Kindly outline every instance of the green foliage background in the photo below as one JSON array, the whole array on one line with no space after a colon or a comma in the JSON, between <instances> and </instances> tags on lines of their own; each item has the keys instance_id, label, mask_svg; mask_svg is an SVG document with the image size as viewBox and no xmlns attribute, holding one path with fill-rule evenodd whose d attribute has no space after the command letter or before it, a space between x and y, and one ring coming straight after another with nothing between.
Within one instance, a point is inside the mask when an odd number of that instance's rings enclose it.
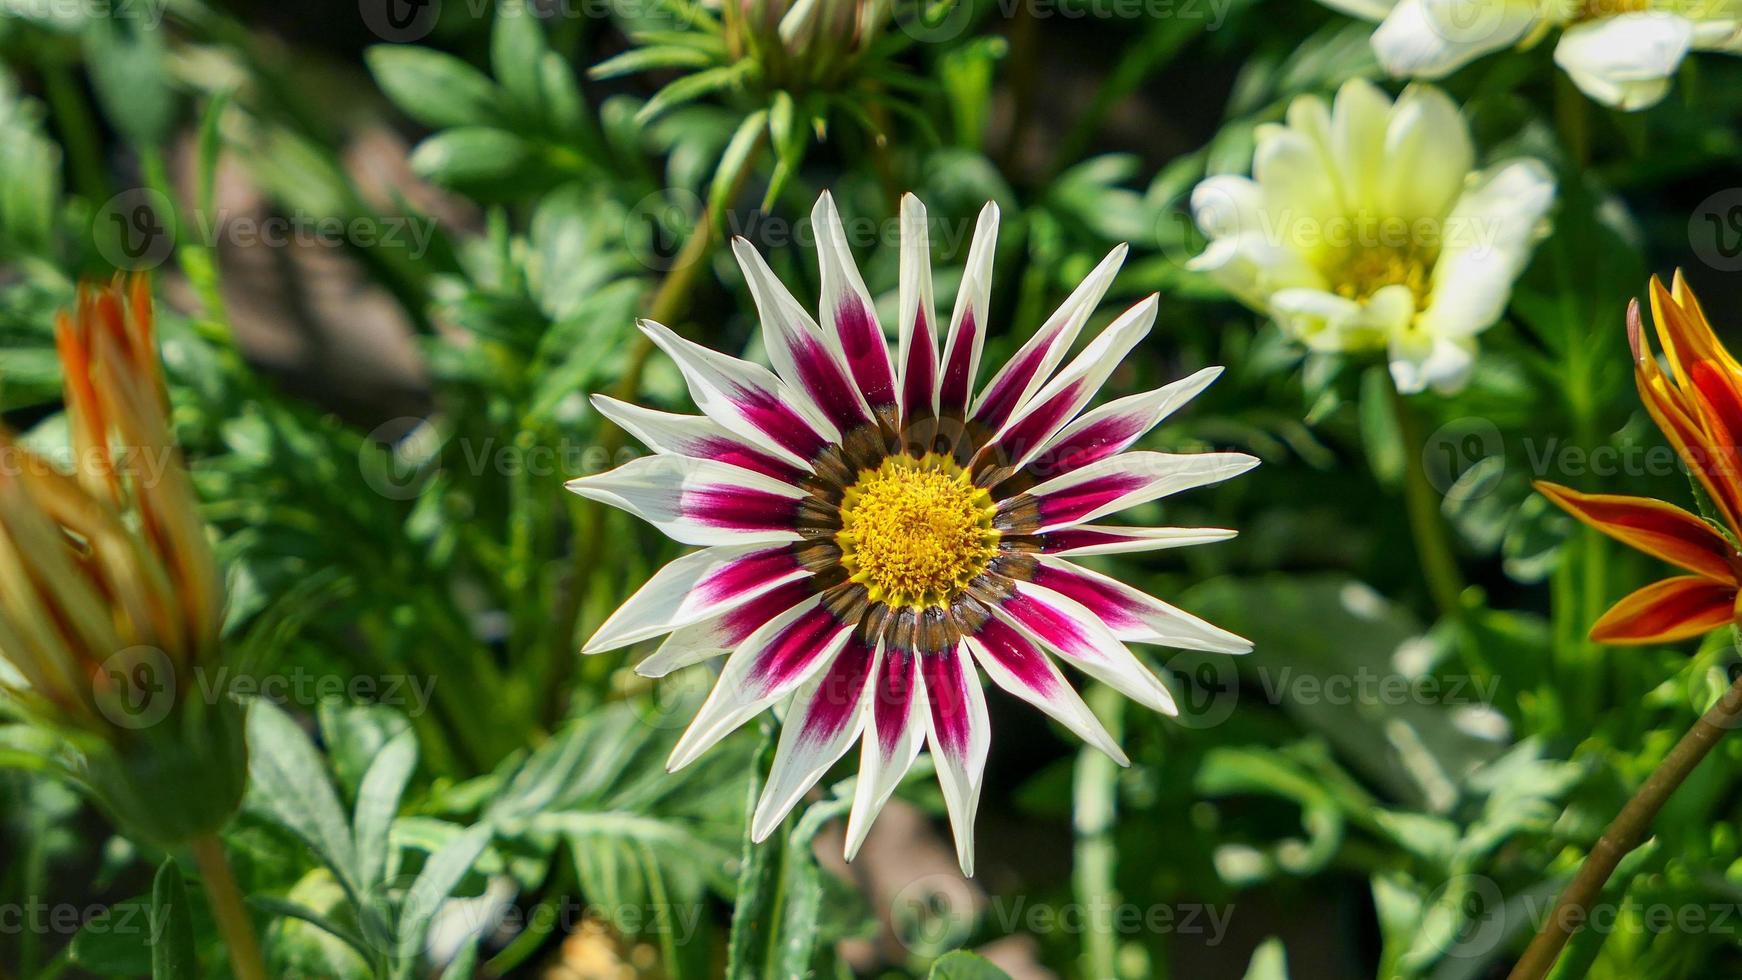
<instances>
[{"instance_id":1,"label":"green foliage background","mask_svg":"<svg viewBox=\"0 0 1742 980\"><path fill-rule=\"evenodd\" d=\"M80 278L109 276L135 199L179 231L156 269L175 417L230 579L229 635L286 677L433 679L428 710L408 712L380 690L255 709L251 797L227 837L278 976L539 976L563 955L563 935L535 919L477 929L486 899L590 909L585 935L654 976L833 975L849 969L841 951L893 929L877 974L992 977L997 968L952 950L1025 935L1035 965L1071 977L1478 977L1502 975L1554 894L1632 790L1727 682L1737 657L1724 634L1695 649L1602 649L1583 638L1596 614L1658 570L1550 512L1529 479L1686 499L1632 390L1621 313L1650 273L1682 264L1721 324L1742 302L1734 277L1701 262L1700 213L1736 178L1742 71L1721 56L1692 58L1664 105L1628 116L1589 106L1555 74L1546 48L1490 56L1445 83L1469 115L1483 159L1535 154L1558 170L1555 221L1463 394L1412 399L1409 413L1470 586L1447 615L1422 584L1402 495L1415 447L1389 410L1382 364L1307 357L1183 267L1200 246L1183 201L1203 174L1247 170L1257 123L1279 119L1288 99L1377 73L1362 26L1302 0L1237 0L1221 11L942 4L940 41L892 27L841 87L778 92L672 2L548 13L448 3L417 44L381 43L352 5L62 4L0 2L0 410L38 446L64 443L50 324ZM637 451L585 402L597 390L688 411L678 373L639 342L632 321L651 310L713 348L754 352L752 306L728 256L677 252L704 211L755 241L802 300L816 297L815 257L801 244L758 241L800 220L827 188L850 220L888 221L903 190L931 208L939 296L953 295L973 217L987 199L1003 207L988 364L1013 352L1103 253L1125 240L1134 252L1096 323L1151 291L1162 294L1160 325L1108 384L1124 395L1221 363L1226 376L1145 446L1245 449L1266 463L1250 477L1131 515L1131 522L1239 527L1230 544L1104 561L1120 577L1253 639L1241 660L1159 652L1185 711L1173 722L1087 691L1135 763L1121 771L1001 696L980 831L982 907L874 895L815 858L811 843L841 816L846 763L767 849L741 848L745 801L767 759L754 725L678 776L662 762L705 686L690 676L652 685L626 670L640 650L579 659L577 642L678 549L642 523L563 493L561 484ZM238 279L221 236L203 236L231 168L279 215L338 220L334 253L398 309L412 332L423 382L412 412L321 377L286 379L237 342ZM1610 887L1614 928L1579 933L1558 977L1716 977L1740 970L1739 743L1730 742L1698 771ZM38 734L0 727L0 904L188 910L176 856L128 841L45 768ZM223 975L210 920L199 899L160 939L89 927L0 930L0 977ZM354 162L358 134L384 127L409 142L408 175L367 184ZM1094 909L1228 909L1226 934L1119 924ZM857 254L873 294L894 305L894 242ZM901 793L941 827L941 800L919 772ZM1014 907L1083 913L1080 927L998 913ZM660 926L658 910L697 910L693 935ZM1578 469L1598 449L1616 452L1613 472ZM433 228L424 249L394 233Z\"/></svg>"}]
</instances>

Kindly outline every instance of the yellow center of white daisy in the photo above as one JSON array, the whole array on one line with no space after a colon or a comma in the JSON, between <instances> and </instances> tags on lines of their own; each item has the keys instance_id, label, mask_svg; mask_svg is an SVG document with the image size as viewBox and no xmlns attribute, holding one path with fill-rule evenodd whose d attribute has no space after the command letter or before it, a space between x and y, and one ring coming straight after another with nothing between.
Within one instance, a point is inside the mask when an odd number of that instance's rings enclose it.
<instances>
[{"instance_id":1,"label":"yellow center of white daisy","mask_svg":"<svg viewBox=\"0 0 1742 980\"><path fill-rule=\"evenodd\" d=\"M1431 250L1417 245L1401 246L1383 244L1353 247L1340 256L1328 276L1336 294L1352 300L1363 302L1385 287L1399 285L1407 287L1415 297L1418 310L1424 308L1428 297L1431 272L1435 256Z\"/></svg>"},{"instance_id":2,"label":"yellow center of white daisy","mask_svg":"<svg viewBox=\"0 0 1742 980\"><path fill-rule=\"evenodd\" d=\"M878 468L861 470L855 483L846 489L840 507L841 528L834 536L852 580L866 587L872 600L898 607L948 606L996 555L999 533L991 526L996 506L987 490L973 486L969 474L948 458L929 453L920 459L905 455L886 458Z\"/></svg>"}]
</instances>

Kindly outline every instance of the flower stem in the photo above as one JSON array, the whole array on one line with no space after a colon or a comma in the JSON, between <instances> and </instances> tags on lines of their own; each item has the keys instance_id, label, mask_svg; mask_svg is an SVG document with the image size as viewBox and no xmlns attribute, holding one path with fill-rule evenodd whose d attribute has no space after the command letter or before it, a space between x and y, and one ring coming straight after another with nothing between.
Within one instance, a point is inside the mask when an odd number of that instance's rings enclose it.
<instances>
[{"instance_id":1,"label":"flower stem","mask_svg":"<svg viewBox=\"0 0 1742 980\"><path fill-rule=\"evenodd\" d=\"M1405 496L1411 531L1424 577L1435 605L1443 618L1462 618L1463 609L1461 599L1465 584L1450 543L1434 489L1428 481L1423 460L1425 444L1419 420L1393 381L1388 386L1405 458Z\"/></svg>"},{"instance_id":2,"label":"flower stem","mask_svg":"<svg viewBox=\"0 0 1742 980\"><path fill-rule=\"evenodd\" d=\"M591 501L572 500L572 578L556 617L557 631L545 690L546 698L544 717L553 721L560 717L566 703L568 680L576 659L572 646L588 577L597 568L604 544L604 505ZM699 275L719 237L724 215L705 207L648 307L647 318L668 326L684 311ZM638 330L630 347L626 369L611 394L620 400L633 400L639 390L643 372L653 349L652 340ZM763 141L743 157L723 200L722 209L739 196L762 153ZM598 443L608 465L623 446L624 432L616 426L605 426Z\"/></svg>"},{"instance_id":3,"label":"flower stem","mask_svg":"<svg viewBox=\"0 0 1742 980\"><path fill-rule=\"evenodd\" d=\"M1643 842L1655 818L1670 797L1724 735L1742 719L1742 677L1738 678L1717 703L1684 735L1604 831L1509 976L1509 980L1539 980L1549 972L1570 937L1574 921L1583 921L1588 908L1623 858Z\"/></svg>"},{"instance_id":4,"label":"flower stem","mask_svg":"<svg viewBox=\"0 0 1742 980\"><path fill-rule=\"evenodd\" d=\"M189 847L200 871L218 930L228 952L233 971L238 980L269 980L253 925L248 916L243 897L232 872L221 842L214 833L193 839Z\"/></svg>"},{"instance_id":5,"label":"flower stem","mask_svg":"<svg viewBox=\"0 0 1742 980\"><path fill-rule=\"evenodd\" d=\"M1096 747L1085 745L1079 751L1074 783L1075 885L1078 900L1090 914L1083 940L1083 969L1086 976L1112 978L1117 976L1118 936L1110 917L1120 903L1115 881L1117 847L1112 833L1116 824L1118 764ZM1123 735L1123 698L1116 690L1097 684L1087 692L1087 701L1116 743Z\"/></svg>"}]
</instances>

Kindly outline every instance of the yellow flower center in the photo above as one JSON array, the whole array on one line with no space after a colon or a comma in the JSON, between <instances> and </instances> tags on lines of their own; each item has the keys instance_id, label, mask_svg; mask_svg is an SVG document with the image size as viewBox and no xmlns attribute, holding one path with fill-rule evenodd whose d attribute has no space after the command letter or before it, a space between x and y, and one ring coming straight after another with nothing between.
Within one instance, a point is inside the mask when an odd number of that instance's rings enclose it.
<instances>
[{"instance_id":1,"label":"yellow flower center","mask_svg":"<svg viewBox=\"0 0 1742 980\"><path fill-rule=\"evenodd\" d=\"M1393 285L1405 285L1415 297L1418 310L1425 307L1429 290L1429 279L1435 255L1420 246L1375 245L1353 248L1344 254L1330 271L1328 276L1337 294L1354 301L1364 301L1383 288Z\"/></svg>"},{"instance_id":2,"label":"yellow flower center","mask_svg":"<svg viewBox=\"0 0 1742 980\"><path fill-rule=\"evenodd\" d=\"M878 468L861 470L856 482L845 491L840 508L841 527L835 537L852 580L865 586L872 600L906 607L948 606L996 555L999 533L991 526L996 507L988 491L974 486L968 474L947 457L927 453L922 459L904 455L886 458Z\"/></svg>"}]
</instances>

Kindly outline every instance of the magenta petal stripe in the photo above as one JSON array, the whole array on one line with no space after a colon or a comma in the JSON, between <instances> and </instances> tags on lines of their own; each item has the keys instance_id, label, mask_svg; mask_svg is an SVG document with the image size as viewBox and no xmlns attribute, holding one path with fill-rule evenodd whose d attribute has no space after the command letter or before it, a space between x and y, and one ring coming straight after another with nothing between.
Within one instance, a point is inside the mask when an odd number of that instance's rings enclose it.
<instances>
[{"instance_id":1,"label":"magenta petal stripe","mask_svg":"<svg viewBox=\"0 0 1742 980\"><path fill-rule=\"evenodd\" d=\"M921 751L930 748L964 872L974 871L973 826L990 740L985 677L1122 764L1126 756L1063 674L1064 662L1153 710L1176 713L1169 689L1125 641L1239 653L1246 641L1106 575L1063 558L1196 545L1233 536L1221 528L1099 527L1098 518L1241 473L1257 461L1239 453L1170 454L1130 450L1143 435L1212 380L1219 368L1095 408L1091 401L1154 324L1158 298L1136 302L1076 350L1127 251L1116 247L987 381L979 364L994 322L991 302L999 213L992 202L981 209L947 320L934 304L927 211L912 195L902 196L892 342L887 339L833 200L825 193L812 212L821 282L815 307L799 302L747 240L733 241L772 369L709 350L646 320L638 325L677 365L702 416L675 415L596 396L597 410L646 443L655 455L568 484L575 493L628 511L677 541L705 548L664 566L592 635L586 653L625 647L664 634L665 640L635 670L651 678L719 657L713 688L670 756L671 769L688 765L757 713L784 704L778 746L749 823L754 841L770 835L850 747L860 750L843 851L850 860Z\"/></svg>"},{"instance_id":2,"label":"magenta petal stripe","mask_svg":"<svg viewBox=\"0 0 1742 980\"><path fill-rule=\"evenodd\" d=\"M1036 706L1084 740L1106 753L1120 765L1129 765L1128 758L1048 657L1025 637L1001 621L994 619L987 622L981 632L965 641L976 659L999 687Z\"/></svg>"},{"instance_id":3,"label":"magenta petal stripe","mask_svg":"<svg viewBox=\"0 0 1742 980\"><path fill-rule=\"evenodd\" d=\"M886 647L876 669L870 707L867 716L861 754L861 766L847 828L845 854L850 861L860 848L875 818L908 771L925 742L928 726L929 700L915 653Z\"/></svg>"},{"instance_id":4,"label":"magenta petal stripe","mask_svg":"<svg viewBox=\"0 0 1742 980\"><path fill-rule=\"evenodd\" d=\"M1051 589L1077 602L1095 614L1121 640L1159 644L1181 648L1242 655L1251 650L1250 642L1116 580L1059 559L1047 557L1040 560L1031 580L1035 585Z\"/></svg>"},{"instance_id":5,"label":"magenta petal stripe","mask_svg":"<svg viewBox=\"0 0 1742 980\"><path fill-rule=\"evenodd\" d=\"M896 397L895 380L884 336L873 311L870 298L851 255L843 226L831 195L824 191L812 211L813 227L816 233L821 283L821 312L825 326L832 326L850 374L874 411L884 415L893 423Z\"/></svg>"},{"instance_id":6,"label":"magenta petal stripe","mask_svg":"<svg viewBox=\"0 0 1742 980\"><path fill-rule=\"evenodd\" d=\"M783 727L773 766L752 820L752 840L759 841L766 838L799 800L849 747L862 729L868 684L876 658L875 648L857 639L849 639L830 665L813 676L793 696L787 722Z\"/></svg>"},{"instance_id":7,"label":"magenta petal stripe","mask_svg":"<svg viewBox=\"0 0 1742 980\"><path fill-rule=\"evenodd\" d=\"M1201 370L1186 378L1155 390L1119 399L1087 413L1063 428L1025 468L1026 475L1035 480L1044 480L1091 464L1124 451L1180 406L1198 394L1222 373L1222 368L1213 367Z\"/></svg>"},{"instance_id":8,"label":"magenta petal stripe","mask_svg":"<svg viewBox=\"0 0 1742 980\"><path fill-rule=\"evenodd\" d=\"M673 631L657 651L636 665L635 673L648 677L662 677L676 670L731 652L746 641L755 631L773 619L817 595L814 580L808 576L781 583L711 617Z\"/></svg>"},{"instance_id":9,"label":"magenta petal stripe","mask_svg":"<svg viewBox=\"0 0 1742 980\"><path fill-rule=\"evenodd\" d=\"M788 581L807 576L790 546L720 546L696 552L669 563L618 609L594 634L582 652L595 653L624 646L722 613Z\"/></svg>"},{"instance_id":10,"label":"magenta petal stripe","mask_svg":"<svg viewBox=\"0 0 1742 980\"><path fill-rule=\"evenodd\" d=\"M966 417L972 397L984 343L984 329L989 317L991 283L1000 215L996 203L988 202L980 212L957 297L942 355L938 412L944 418L961 419Z\"/></svg>"},{"instance_id":11,"label":"magenta petal stripe","mask_svg":"<svg viewBox=\"0 0 1742 980\"><path fill-rule=\"evenodd\" d=\"M1027 582L1016 582L1016 594L994 609L994 615L1044 647L1060 655L1078 668L1151 709L1169 715L1177 713L1171 693L1091 611L1074 600L1055 591Z\"/></svg>"},{"instance_id":12,"label":"magenta petal stripe","mask_svg":"<svg viewBox=\"0 0 1742 980\"><path fill-rule=\"evenodd\" d=\"M925 208L911 193L902 197L900 213L901 235L897 362L901 400L901 421L904 428L936 416L938 353L933 328L933 292L930 265L929 233Z\"/></svg>"},{"instance_id":13,"label":"magenta petal stripe","mask_svg":"<svg viewBox=\"0 0 1742 980\"><path fill-rule=\"evenodd\" d=\"M766 622L733 650L706 702L675 747L667 767L674 771L688 764L752 716L793 691L816 670L830 663L847 639L851 626L839 622L821 606L821 596L813 596Z\"/></svg>"},{"instance_id":14,"label":"magenta petal stripe","mask_svg":"<svg viewBox=\"0 0 1742 980\"><path fill-rule=\"evenodd\" d=\"M784 461L756 446L705 416L687 416L653 410L614 399L604 395L594 395L590 401L599 412L657 452L728 463L795 485L806 477L809 471Z\"/></svg>"},{"instance_id":15,"label":"magenta petal stripe","mask_svg":"<svg viewBox=\"0 0 1742 980\"><path fill-rule=\"evenodd\" d=\"M1066 353L1112 281L1128 250L1122 244L1110 253L993 379L982 394L972 413L972 421L994 433L1026 405L1030 397L1047 379Z\"/></svg>"},{"instance_id":16,"label":"magenta petal stripe","mask_svg":"<svg viewBox=\"0 0 1742 980\"><path fill-rule=\"evenodd\" d=\"M1063 556L1087 556L1158 550L1224 541L1236 536L1237 532L1231 529L1183 527L1124 527L1091 525L1065 528L1035 536L1042 553Z\"/></svg>"},{"instance_id":17,"label":"magenta petal stripe","mask_svg":"<svg viewBox=\"0 0 1742 980\"><path fill-rule=\"evenodd\" d=\"M983 691L965 648L946 653L921 655L922 671L929 704L928 743L933 754L957 846L957 857L965 874L972 876L974 865L973 828L990 739L990 726Z\"/></svg>"},{"instance_id":18,"label":"magenta petal stripe","mask_svg":"<svg viewBox=\"0 0 1742 980\"><path fill-rule=\"evenodd\" d=\"M822 331L779 281L748 241L737 237L731 244L759 312L765 347L780 377L809 396L810 404L843 435L869 421L868 408L856 386L848 383L848 375L838 352L830 349Z\"/></svg>"},{"instance_id":19,"label":"magenta petal stripe","mask_svg":"<svg viewBox=\"0 0 1742 980\"><path fill-rule=\"evenodd\" d=\"M678 364L694 401L705 414L727 428L750 439L767 442L770 448L790 454L792 462L807 464L840 435L825 419L806 419L794 405L794 399L773 372L756 364L724 355L688 341L659 324L643 319L637 326Z\"/></svg>"}]
</instances>

